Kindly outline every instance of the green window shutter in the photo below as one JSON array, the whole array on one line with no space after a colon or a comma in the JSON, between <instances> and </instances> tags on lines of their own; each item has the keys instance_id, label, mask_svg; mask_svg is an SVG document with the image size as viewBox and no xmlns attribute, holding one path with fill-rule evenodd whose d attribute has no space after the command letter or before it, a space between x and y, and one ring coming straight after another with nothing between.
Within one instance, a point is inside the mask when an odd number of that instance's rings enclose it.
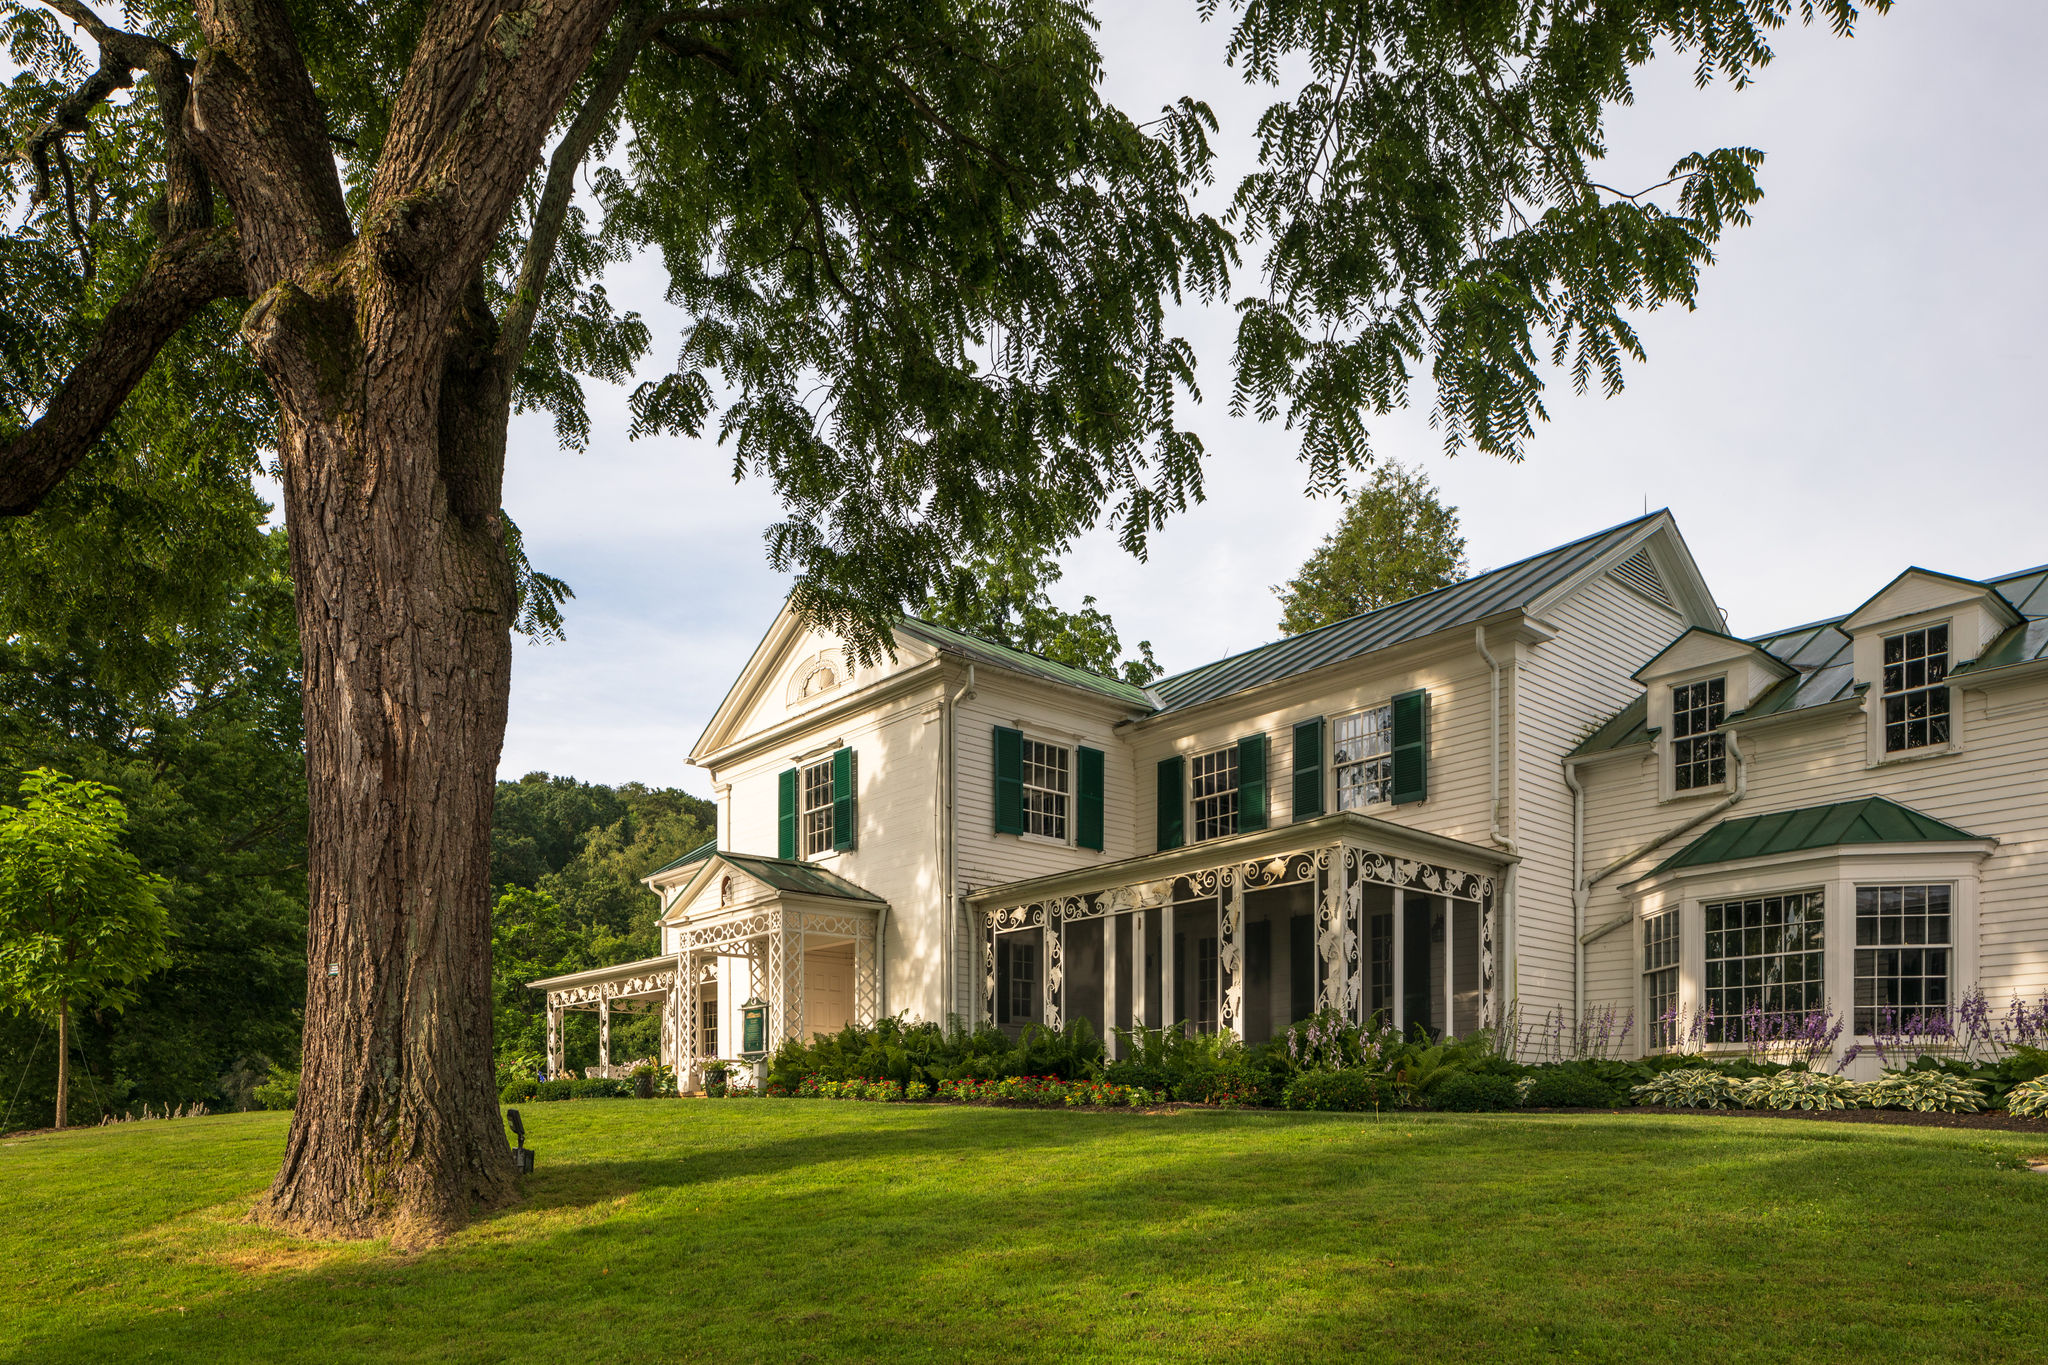
<instances>
[{"instance_id":1,"label":"green window shutter","mask_svg":"<svg viewBox=\"0 0 2048 1365\"><path fill-rule=\"evenodd\" d=\"M1427 795L1428 693L1420 689L1398 694L1391 699L1393 772L1391 800L1395 805L1424 801Z\"/></svg>"},{"instance_id":2,"label":"green window shutter","mask_svg":"<svg viewBox=\"0 0 2048 1365\"><path fill-rule=\"evenodd\" d=\"M793 768L779 773L778 788L778 857L792 861L798 857L798 822L797 801L799 773Z\"/></svg>"},{"instance_id":3,"label":"green window shutter","mask_svg":"<svg viewBox=\"0 0 2048 1365\"><path fill-rule=\"evenodd\" d=\"M857 848L856 752L850 748L841 748L832 754L833 813L833 848L842 851Z\"/></svg>"},{"instance_id":4,"label":"green window shutter","mask_svg":"<svg viewBox=\"0 0 2048 1365\"><path fill-rule=\"evenodd\" d=\"M1077 747L1077 804L1076 841L1078 846L1097 851L1104 850L1104 754L1101 750L1085 747Z\"/></svg>"},{"instance_id":5,"label":"green window shutter","mask_svg":"<svg viewBox=\"0 0 2048 1365\"><path fill-rule=\"evenodd\" d=\"M1293 729L1293 747L1292 818L1297 822L1326 814L1324 800L1324 745L1325 723L1322 717L1296 724Z\"/></svg>"},{"instance_id":6,"label":"green window shutter","mask_svg":"<svg viewBox=\"0 0 2048 1365\"><path fill-rule=\"evenodd\" d=\"M1238 828L1240 832L1262 830L1268 826L1267 772L1267 740L1264 734L1242 737L1237 743L1238 763Z\"/></svg>"},{"instance_id":7,"label":"green window shutter","mask_svg":"<svg viewBox=\"0 0 2048 1365\"><path fill-rule=\"evenodd\" d=\"M1160 761L1157 770L1158 800L1157 823L1157 846L1160 851L1181 847L1185 841L1185 757L1177 755Z\"/></svg>"},{"instance_id":8,"label":"green window shutter","mask_svg":"<svg viewBox=\"0 0 2048 1365\"><path fill-rule=\"evenodd\" d=\"M1023 834L1024 828L1022 773L1022 735L1020 731L999 726L994 728L995 809L994 814L994 829L998 834Z\"/></svg>"}]
</instances>

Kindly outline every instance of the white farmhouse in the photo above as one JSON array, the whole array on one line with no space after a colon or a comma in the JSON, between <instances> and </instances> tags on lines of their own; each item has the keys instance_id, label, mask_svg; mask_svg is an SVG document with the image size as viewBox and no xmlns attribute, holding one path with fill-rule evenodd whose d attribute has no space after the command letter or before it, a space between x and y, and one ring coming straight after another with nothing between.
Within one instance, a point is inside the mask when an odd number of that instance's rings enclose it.
<instances>
[{"instance_id":1,"label":"white farmhouse","mask_svg":"<svg viewBox=\"0 0 2048 1365\"><path fill-rule=\"evenodd\" d=\"M911 620L900 625L894 658L867 668L784 609L691 753L716 784L717 841L646 878L662 904L662 957L533 983L548 994L551 1065L559 1070L562 1010L614 1011L662 1010L664 1055L690 1087L708 1058L739 1055L742 1003L766 1004L764 1046L892 1013L1022 1030L1030 1022L1228 1030L1257 1043L1321 1008L1459 1034L1509 1018L1582 1020L1599 1011L1636 1020L1630 1050L1682 1043L1734 1043L1745 1026L1827 1008L1851 1019L1840 1047L1901 1015L2048 989L2048 568L1982 583L1911 568L1847 616L1751 640L1733 639L1670 514L1661 511L1453 586L1138 687Z\"/></svg>"}]
</instances>

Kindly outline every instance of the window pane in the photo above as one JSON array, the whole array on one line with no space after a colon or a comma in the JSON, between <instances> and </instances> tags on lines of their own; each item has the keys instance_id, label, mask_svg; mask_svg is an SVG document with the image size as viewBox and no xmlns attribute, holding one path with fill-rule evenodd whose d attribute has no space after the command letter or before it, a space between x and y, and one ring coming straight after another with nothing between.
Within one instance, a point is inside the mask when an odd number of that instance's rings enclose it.
<instances>
[{"instance_id":1,"label":"window pane","mask_svg":"<svg viewBox=\"0 0 2048 1365\"><path fill-rule=\"evenodd\" d=\"M1948 984L1951 887L1945 884L1863 886L1857 889L1857 943L1885 945L1855 954L1855 1031L1860 1035L1924 1025L1945 1012L1948 1001Z\"/></svg>"},{"instance_id":2,"label":"window pane","mask_svg":"<svg viewBox=\"0 0 2048 1365\"><path fill-rule=\"evenodd\" d=\"M1709 1013L1708 1042L1743 1041L1757 1026L1774 1035L1797 1027L1808 1013L1824 1006L1823 894L1817 891L1751 899L1744 902L1707 905L1706 922L1742 922L1742 931L1706 935L1706 1008Z\"/></svg>"}]
</instances>

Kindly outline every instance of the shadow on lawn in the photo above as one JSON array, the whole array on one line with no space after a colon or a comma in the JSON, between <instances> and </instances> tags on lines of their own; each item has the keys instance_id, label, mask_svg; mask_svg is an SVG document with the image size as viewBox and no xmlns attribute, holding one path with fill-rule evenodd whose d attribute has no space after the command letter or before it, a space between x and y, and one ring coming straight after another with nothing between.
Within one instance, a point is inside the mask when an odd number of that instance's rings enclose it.
<instances>
[{"instance_id":1,"label":"shadow on lawn","mask_svg":"<svg viewBox=\"0 0 2048 1365\"><path fill-rule=\"evenodd\" d=\"M151 1304L125 1286L121 1306L69 1316L17 1359L98 1361L155 1348L189 1359L552 1360L922 1358L1031 1354L1313 1356L1402 1341L1426 1354L1511 1345L1538 1327L1605 1355L1649 1325L1635 1287L1644 1276L1683 1275L1699 1249L1739 1253L1752 1273L1776 1261L1797 1267L1859 1191L1924 1161L1948 1163L1966 1143L1886 1142L1843 1149L1834 1133L1652 1127L1630 1117L1484 1121L1356 1116L1030 1114L1006 1111L863 1114L822 1110L762 1113L760 1123L683 1121L659 1137L675 1149L601 1158L604 1147L648 1149L646 1133L565 1127L547 1142L526 1200L427 1253L362 1252L318 1266L280 1264L265 1274L219 1272L185 1304ZM1619 1219L1642 1202L1647 1171L1687 1234Z\"/></svg>"}]
</instances>

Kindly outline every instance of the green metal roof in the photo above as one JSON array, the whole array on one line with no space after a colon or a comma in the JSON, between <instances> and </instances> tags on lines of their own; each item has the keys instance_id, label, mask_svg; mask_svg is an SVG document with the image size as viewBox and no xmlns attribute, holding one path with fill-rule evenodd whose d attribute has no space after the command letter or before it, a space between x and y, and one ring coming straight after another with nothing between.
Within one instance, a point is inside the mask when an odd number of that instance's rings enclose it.
<instances>
[{"instance_id":1,"label":"green metal roof","mask_svg":"<svg viewBox=\"0 0 2048 1365\"><path fill-rule=\"evenodd\" d=\"M1607 721L1575 749L1570 756L1578 757L1621 749L1651 739L1656 732L1647 725L1647 704L1645 696L1638 696L1621 711Z\"/></svg>"},{"instance_id":2,"label":"green metal roof","mask_svg":"<svg viewBox=\"0 0 2048 1365\"><path fill-rule=\"evenodd\" d=\"M653 876L706 859L716 852L716 839L705 843L676 859L656 869L648 875Z\"/></svg>"},{"instance_id":3,"label":"green metal roof","mask_svg":"<svg viewBox=\"0 0 2048 1365\"><path fill-rule=\"evenodd\" d=\"M1763 856L1849 845L1978 840L1978 836L1882 797L1854 800L1722 821L1657 866L1650 875L1685 867L1723 863Z\"/></svg>"},{"instance_id":4,"label":"green metal roof","mask_svg":"<svg viewBox=\"0 0 2048 1365\"><path fill-rule=\"evenodd\" d=\"M718 851L710 842L659 869L650 876L715 857L761 881L774 890L799 894L880 903L883 899L855 883L826 869L804 861Z\"/></svg>"},{"instance_id":5,"label":"green metal roof","mask_svg":"<svg viewBox=\"0 0 2048 1365\"><path fill-rule=\"evenodd\" d=\"M1163 711L1178 710L1331 663L1346 660L1528 606L1579 573L1640 530L1646 523L1669 515L1660 510L1521 561L1468 578L1459 583L1158 680L1151 687Z\"/></svg>"},{"instance_id":6,"label":"green metal roof","mask_svg":"<svg viewBox=\"0 0 2048 1365\"><path fill-rule=\"evenodd\" d=\"M1120 680L986 640L919 619L904 617L894 629L941 649L965 655L985 663L1091 691L1147 712L1157 709L1155 700L1146 690Z\"/></svg>"},{"instance_id":7,"label":"green metal roof","mask_svg":"<svg viewBox=\"0 0 2048 1365\"><path fill-rule=\"evenodd\" d=\"M1823 705L1858 694L1869 686L1854 680L1850 637L1840 629L1846 615L1749 638L1748 642L1799 671L1774 685L1743 711L1727 718L1732 723ZM2048 659L2048 564L1984 581L2027 619L2001 635L1975 660L1956 665L1951 676ZM1574 752L1574 756L1610 751L1650 737L1640 720L1641 699L1596 729ZM1622 723L1633 714L1639 718L1633 726Z\"/></svg>"}]
</instances>

